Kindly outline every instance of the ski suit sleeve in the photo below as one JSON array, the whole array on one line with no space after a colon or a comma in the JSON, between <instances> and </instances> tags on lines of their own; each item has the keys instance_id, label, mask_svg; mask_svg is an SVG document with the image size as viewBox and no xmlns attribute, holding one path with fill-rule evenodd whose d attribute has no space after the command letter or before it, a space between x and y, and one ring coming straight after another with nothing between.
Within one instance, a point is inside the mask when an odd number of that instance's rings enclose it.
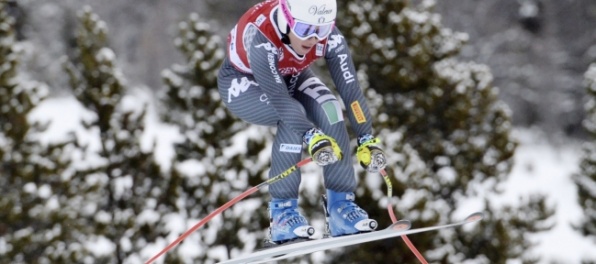
<instances>
[{"instance_id":1,"label":"ski suit sleeve","mask_svg":"<svg viewBox=\"0 0 596 264\"><path fill-rule=\"evenodd\" d=\"M248 60L255 79L269 100L269 103L277 113L281 120L290 127L293 131L301 136L309 129L315 125L307 119L303 106L289 94L287 86L283 78L278 69L278 65L279 51L261 32L257 32L248 48Z\"/></svg>"},{"instance_id":2,"label":"ski suit sleeve","mask_svg":"<svg viewBox=\"0 0 596 264\"><path fill-rule=\"evenodd\" d=\"M327 46L327 50L325 57L332 79L344 103L351 126L357 136L365 134L372 134L372 119L367 104L359 83L350 50L344 37L338 29L334 28L328 39Z\"/></svg>"}]
</instances>

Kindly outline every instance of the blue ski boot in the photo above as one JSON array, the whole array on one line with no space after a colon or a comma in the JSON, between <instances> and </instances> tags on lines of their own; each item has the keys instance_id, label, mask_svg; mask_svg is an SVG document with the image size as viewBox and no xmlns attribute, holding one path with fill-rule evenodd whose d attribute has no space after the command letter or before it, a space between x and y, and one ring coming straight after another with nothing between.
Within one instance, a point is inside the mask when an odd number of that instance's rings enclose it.
<instances>
[{"instance_id":1,"label":"blue ski boot","mask_svg":"<svg viewBox=\"0 0 596 264\"><path fill-rule=\"evenodd\" d=\"M373 219L369 219L368 214L354 202L355 198L355 194L351 192L336 192L331 190L327 190L327 195L323 197L323 204L327 220L327 233L333 237L373 231L378 227L377 221Z\"/></svg>"},{"instance_id":2,"label":"blue ski boot","mask_svg":"<svg viewBox=\"0 0 596 264\"><path fill-rule=\"evenodd\" d=\"M290 241L299 240L307 240L314 234L315 230L311 225L309 225L305 217L298 212L298 203L297 199L274 199L269 203L270 221L270 242L279 245Z\"/></svg>"}]
</instances>

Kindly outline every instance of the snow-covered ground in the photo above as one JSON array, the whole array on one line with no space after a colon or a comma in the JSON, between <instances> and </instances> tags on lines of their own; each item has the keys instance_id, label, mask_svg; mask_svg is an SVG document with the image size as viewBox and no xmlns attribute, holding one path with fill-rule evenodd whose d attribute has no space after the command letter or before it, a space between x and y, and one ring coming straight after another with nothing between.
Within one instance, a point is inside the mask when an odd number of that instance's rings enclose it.
<instances>
[{"instance_id":1,"label":"snow-covered ground","mask_svg":"<svg viewBox=\"0 0 596 264\"><path fill-rule=\"evenodd\" d=\"M596 242L587 239L574 230L571 224L577 224L583 215L577 200L576 186L571 179L571 175L578 171L578 166L581 155L581 146L580 142L564 139L556 144L547 142L541 132L534 130L516 129L514 136L520 143L515 156L515 164L507 182L502 185L504 193L489 198L504 204L514 205L520 201L527 199L531 194L541 193L547 196L548 204L556 209L555 221L556 225L551 231L530 237L538 244L534 251L534 255L542 257L541 263L581 263L582 258L596 259ZM75 131L83 141L89 143L91 148L98 143L94 137L89 135L80 128L79 120L87 120L92 117L74 98L68 97L47 99L32 113L31 120L53 120L49 130L43 134L42 139L47 141L61 139L70 131ZM175 128L160 123L154 110L150 109L148 116L147 132L143 141L148 147L157 139L156 157L163 165L167 165L173 154L171 144L179 139ZM132 100L130 96L125 99L126 105L132 107L142 101L148 102L152 99L140 92Z\"/></svg>"},{"instance_id":2,"label":"snow-covered ground","mask_svg":"<svg viewBox=\"0 0 596 264\"><path fill-rule=\"evenodd\" d=\"M548 205L554 207L556 211L554 218L556 224L553 229L547 232L531 236L531 240L538 244L533 253L543 258L541 263L580 263L585 257L596 261L596 241L588 239L573 229L573 225L579 224L583 216L583 212L577 201L577 188L571 178L574 173L578 173L582 152L580 142L564 139L554 144L546 141L544 136L540 131L532 130L516 130L514 136L520 143L514 158L515 164L508 180L502 188L506 191L497 198L503 203L514 204L521 199L527 200L530 195L538 193L544 194L547 198Z\"/></svg>"}]
</instances>

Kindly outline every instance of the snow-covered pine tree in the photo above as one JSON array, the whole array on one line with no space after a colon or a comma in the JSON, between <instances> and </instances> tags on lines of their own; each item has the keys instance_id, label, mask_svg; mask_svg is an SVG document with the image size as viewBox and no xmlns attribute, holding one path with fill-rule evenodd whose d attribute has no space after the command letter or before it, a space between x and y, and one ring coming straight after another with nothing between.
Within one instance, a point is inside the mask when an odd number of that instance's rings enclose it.
<instances>
[{"instance_id":1,"label":"snow-covered pine tree","mask_svg":"<svg viewBox=\"0 0 596 264\"><path fill-rule=\"evenodd\" d=\"M179 23L178 27L179 33L175 40L175 44L186 60L183 64L176 64L161 72L166 85L165 92L161 98L164 120L179 127L184 140L175 146L176 152L172 175L179 175L181 183L176 187L183 200L190 226L242 192L266 179L266 174L269 164L258 160L260 155L270 155L266 138L270 133L265 128L250 127L227 112L220 98L217 88L217 72L225 54L223 41L216 33L216 24L205 22L197 13L192 13L186 20ZM222 258L222 256L209 254L206 249L222 248L228 255L225 260L248 246L249 251L258 246L264 235L264 227L268 224L264 194L257 193L224 212L223 216L215 218L206 226L196 231L199 236L190 236L185 243L192 243L194 247L199 248L194 256L194 261L203 263L210 259ZM252 232L257 235L245 236ZM217 236L208 235L217 232Z\"/></svg>"},{"instance_id":2,"label":"snow-covered pine tree","mask_svg":"<svg viewBox=\"0 0 596 264\"><path fill-rule=\"evenodd\" d=\"M69 76L72 90L76 98L84 107L95 115L95 119L82 125L91 133L97 135L98 147L84 145L85 155L82 164L77 164L76 171L69 181L80 195L73 203L79 206L79 210L71 211L85 226L69 232L77 233L89 252L89 254L70 262L75 263L91 262L96 263L127 263L142 260L139 254L147 244L163 234L163 216L176 210L172 201L176 194L171 192L169 176L164 176L154 158L152 150L143 150L140 141L145 130L144 126L146 107L139 106L125 80L123 75L117 66L115 53L108 46L108 33L106 24L87 5L78 14L80 24L75 36L76 44L74 56L65 61L64 66Z\"/></svg>"},{"instance_id":3,"label":"snow-covered pine tree","mask_svg":"<svg viewBox=\"0 0 596 264\"><path fill-rule=\"evenodd\" d=\"M375 127L385 144L389 159L394 161L388 170L394 175L397 182L398 214L414 222L417 227L456 220L468 211L459 204L473 197L485 197L486 192L495 193L499 183L506 179L511 167L516 144L511 137L511 119L508 107L498 100L498 89L492 86L492 76L487 66L471 62L460 62L456 58L466 41L467 35L450 31L441 25L439 15L432 12L434 1L424 1L415 8L409 1L367 0L351 0L339 5L338 26L351 47L363 47L354 52L354 59L371 100L374 104L377 120ZM523 254L533 245L526 238L526 234L547 229L545 221L553 214L552 209L546 208L544 197L538 195L530 198L518 207L493 208L489 200L485 202L485 208L473 208L469 210L486 210L487 219L475 226L474 230L420 234L410 238L431 262L456 263L473 259L493 263L503 263L512 259L522 259L529 263L536 260ZM400 263L415 263L414 256L402 245L399 250L387 250L396 246L383 242L365 245L369 250L345 252L334 257L332 263L341 263L347 260L380 262L388 258ZM386 216L384 206L366 208L371 215ZM363 202L378 190L359 191ZM472 186L484 186L479 194ZM533 212L520 217L516 212ZM361 176L362 181L371 175Z\"/></svg>"},{"instance_id":4,"label":"snow-covered pine tree","mask_svg":"<svg viewBox=\"0 0 596 264\"><path fill-rule=\"evenodd\" d=\"M583 147L584 152L583 157L580 163L580 172L573 177L578 189L578 199L584 213L584 218L575 228L585 236L590 238L596 242L596 145L593 140L585 143ZM592 63L585 74L585 80L587 92L589 99L585 107L587 113L583 125L587 132L591 135L592 139L596 139L596 63ZM595 263L596 260L586 260L586 263Z\"/></svg>"},{"instance_id":5,"label":"snow-covered pine tree","mask_svg":"<svg viewBox=\"0 0 596 264\"><path fill-rule=\"evenodd\" d=\"M7 12L6 2L0 2L0 163L0 222L0 263L48 263L69 262L70 249L64 248L64 244L75 241L76 237L62 225L76 225L76 219L72 219L62 208L62 202L72 196L61 190L70 188L70 184L61 178L61 173L71 162L63 155L66 148L72 147L72 140L50 143L41 142L37 136L44 132L49 124L32 123L28 118L31 112L46 98L48 91L47 85L31 80L21 67L23 46L15 39L14 20Z\"/></svg>"}]
</instances>

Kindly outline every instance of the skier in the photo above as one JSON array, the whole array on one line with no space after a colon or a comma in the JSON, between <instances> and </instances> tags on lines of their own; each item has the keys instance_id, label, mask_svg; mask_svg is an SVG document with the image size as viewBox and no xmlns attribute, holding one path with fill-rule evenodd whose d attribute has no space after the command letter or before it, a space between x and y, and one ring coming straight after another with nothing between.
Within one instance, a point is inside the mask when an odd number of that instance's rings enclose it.
<instances>
[{"instance_id":1,"label":"skier","mask_svg":"<svg viewBox=\"0 0 596 264\"><path fill-rule=\"evenodd\" d=\"M385 155L379 146L379 140L372 135L372 119L359 84L348 46L341 32L334 26L337 10L336 0L267 0L252 7L243 15L228 36L227 55L218 73L218 84L220 95L226 106L233 114L249 123L277 128L272 150L270 177L276 176L301 160L304 145L314 162L323 167L328 226L331 236L341 236L376 230L377 222L355 203L356 182L354 169L351 162L350 140L339 100L329 88L317 77L309 67L316 59L324 58L336 87L344 103L348 118L357 140L357 157L361 165L370 173L380 172L386 165ZM298 209L299 187L302 175L298 169L283 180L269 186L271 200L269 204L270 226L270 241L279 244L295 240L305 240L314 234L314 229Z\"/></svg>"}]
</instances>

